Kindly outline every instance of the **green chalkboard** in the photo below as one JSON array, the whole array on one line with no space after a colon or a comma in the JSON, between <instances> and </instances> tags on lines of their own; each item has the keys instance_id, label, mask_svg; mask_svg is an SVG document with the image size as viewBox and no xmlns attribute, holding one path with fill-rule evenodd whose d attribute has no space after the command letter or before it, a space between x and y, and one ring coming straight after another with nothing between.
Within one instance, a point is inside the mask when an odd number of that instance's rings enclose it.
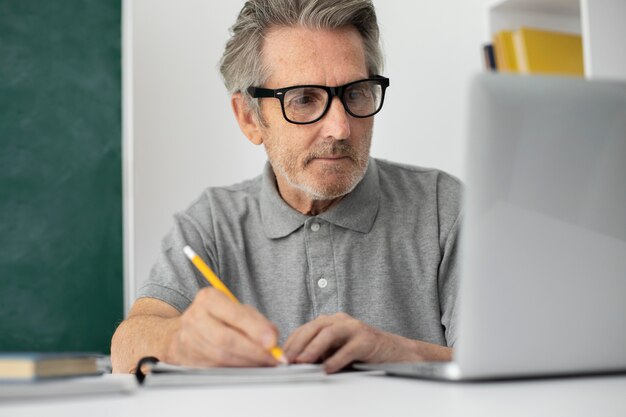
<instances>
[{"instance_id":1,"label":"green chalkboard","mask_svg":"<svg viewBox=\"0 0 626 417\"><path fill-rule=\"evenodd\" d=\"M121 151L121 0L0 0L0 351L51 351L60 350L109 352L111 334L123 316L123 267Z\"/></svg>"}]
</instances>

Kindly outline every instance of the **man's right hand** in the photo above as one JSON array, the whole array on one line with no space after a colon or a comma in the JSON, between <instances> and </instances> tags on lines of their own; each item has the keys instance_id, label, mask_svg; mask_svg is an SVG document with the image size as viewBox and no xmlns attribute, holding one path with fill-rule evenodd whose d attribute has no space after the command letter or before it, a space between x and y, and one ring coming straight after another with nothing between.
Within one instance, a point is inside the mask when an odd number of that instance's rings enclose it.
<instances>
[{"instance_id":1,"label":"man's right hand","mask_svg":"<svg viewBox=\"0 0 626 417\"><path fill-rule=\"evenodd\" d=\"M217 290L211 287L206 287L198 292L193 302L180 317L169 340L164 361L169 363L193 366L237 367L252 366L274 366L279 363L272 357L269 350L276 345L278 338L277 328L252 306L236 303Z\"/></svg>"},{"instance_id":2,"label":"man's right hand","mask_svg":"<svg viewBox=\"0 0 626 417\"><path fill-rule=\"evenodd\" d=\"M155 298L140 298L134 304L127 319L120 324L113 337L111 347L111 359L114 373L123 373L134 372L136 365L141 357L154 356L165 362L190 366L228 367L233 366L274 366L278 363L268 351L277 344L278 334L277 328L253 307L236 303L223 294L211 287L206 287L198 292L193 302L182 314L169 304Z\"/></svg>"}]
</instances>

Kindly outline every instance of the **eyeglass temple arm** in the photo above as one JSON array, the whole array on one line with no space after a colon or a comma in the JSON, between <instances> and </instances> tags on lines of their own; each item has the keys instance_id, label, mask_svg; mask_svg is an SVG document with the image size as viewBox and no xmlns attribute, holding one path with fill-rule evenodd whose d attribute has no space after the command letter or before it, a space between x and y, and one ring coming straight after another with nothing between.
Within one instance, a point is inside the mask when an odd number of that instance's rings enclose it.
<instances>
[{"instance_id":1,"label":"eyeglass temple arm","mask_svg":"<svg viewBox=\"0 0 626 417\"><path fill-rule=\"evenodd\" d=\"M371 76L371 79L374 79L379 81L383 86L388 87L390 83L389 82L389 78L380 75L376 75Z\"/></svg>"},{"instance_id":2,"label":"eyeglass temple arm","mask_svg":"<svg viewBox=\"0 0 626 417\"><path fill-rule=\"evenodd\" d=\"M248 87L247 90L248 94L250 94L253 98L257 98L276 97L276 90L257 87Z\"/></svg>"}]
</instances>

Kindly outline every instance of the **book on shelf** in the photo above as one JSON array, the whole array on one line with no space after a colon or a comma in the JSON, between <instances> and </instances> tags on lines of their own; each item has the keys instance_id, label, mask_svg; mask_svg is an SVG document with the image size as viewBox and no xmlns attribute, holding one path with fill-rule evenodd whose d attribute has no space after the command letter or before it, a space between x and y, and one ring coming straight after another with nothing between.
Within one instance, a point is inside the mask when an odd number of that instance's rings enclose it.
<instances>
[{"instance_id":1,"label":"book on shelf","mask_svg":"<svg viewBox=\"0 0 626 417\"><path fill-rule=\"evenodd\" d=\"M520 73L527 74L551 74L583 76L584 72L582 39L580 35L542 30L522 27L513 34L513 39Z\"/></svg>"},{"instance_id":2,"label":"book on shelf","mask_svg":"<svg viewBox=\"0 0 626 417\"><path fill-rule=\"evenodd\" d=\"M504 30L495 34L493 41L496 64L498 71L503 72L517 72L518 70L517 59L513 41L513 31Z\"/></svg>"},{"instance_id":3,"label":"book on shelf","mask_svg":"<svg viewBox=\"0 0 626 417\"><path fill-rule=\"evenodd\" d=\"M483 61L485 69L491 71L496 71L497 67L495 59L494 49L493 44L483 44Z\"/></svg>"},{"instance_id":4,"label":"book on shelf","mask_svg":"<svg viewBox=\"0 0 626 417\"><path fill-rule=\"evenodd\" d=\"M30 352L22 352L6 353L0 353L0 382L39 380L62 377L68 377L92 375L98 375L102 373L98 365L98 359L102 356L94 353L80 353L62 352L52 353Z\"/></svg>"},{"instance_id":5,"label":"book on shelf","mask_svg":"<svg viewBox=\"0 0 626 417\"><path fill-rule=\"evenodd\" d=\"M503 30L496 33L493 37L493 46L497 71L525 74L584 76L582 37L577 34L551 31L526 27L522 27L515 31Z\"/></svg>"}]
</instances>

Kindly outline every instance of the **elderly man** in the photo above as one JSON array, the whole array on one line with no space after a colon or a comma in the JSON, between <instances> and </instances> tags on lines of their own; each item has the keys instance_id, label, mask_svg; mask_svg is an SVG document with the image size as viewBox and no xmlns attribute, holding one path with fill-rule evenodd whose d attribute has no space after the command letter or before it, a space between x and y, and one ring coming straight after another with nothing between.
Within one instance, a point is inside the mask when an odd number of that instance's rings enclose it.
<instances>
[{"instance_id":1,"label":"elderly man","mask_svg":"<svg viewBox=\"0 0 626 417\"><path fill-rule=\"evenodd\" d=\"M155 356L169 363L204 366L272 366L278 363L268 350L280 342L290 363L323 362L327 372L335 372L355 361L372 362L450 359L455 339L460 183L443 172L369 158L374 116L382 107L389 80L381 75L382 61L374 6L367 0L250 0L241 10L222 58L221 69L239 127L252 144L265 146L269 161L260 177L232 186L206 189L187 210L176 215L174 227L163 240L162 252L127 319L117 328L111 347L114 372L130 372L142 356ZM182 253L185 244L193 248L243 303L238 305L209 285Z\"/></svg>"}]
</instances>

